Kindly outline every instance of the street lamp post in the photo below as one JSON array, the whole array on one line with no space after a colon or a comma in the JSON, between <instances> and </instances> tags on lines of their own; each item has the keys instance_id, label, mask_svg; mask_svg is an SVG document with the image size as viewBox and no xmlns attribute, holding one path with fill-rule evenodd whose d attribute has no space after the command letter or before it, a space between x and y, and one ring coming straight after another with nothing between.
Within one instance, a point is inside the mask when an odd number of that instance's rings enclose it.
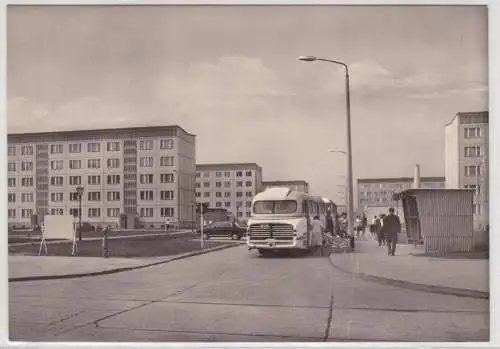
<instances>
[{"instance_id":1,"label":"street lamp post","mask_svg":"<svg viewBox=\"0 0 500 349\"><path fill-rule=\"evenodd\" d=\"M347 142L347 170L348 192L347 202L348 216L348 232L351 237L354 236L353 229L354 218L353 199L353 187L352 154L351 127L350 102L350 96L349 73L348 66L344 63L339 61L320 58L312 56L301 56L298 60L309 62L318 61L322 61L332 63L343 66L345 69L345 79L346 101L346 110L347 118L346 122Z\"/></svg>"},{"instance_id":2,"label":"street lamp post","mask_svg":"<svg viewBox=\"0 0 500 349\"><path fill-rule=\"evenodd\" d=\"M82 197L84 189L84 188L80 186L76 188L77 196L78 194L79 206L79 231L78 238L80 242L82 239L82 204L81 206L82 201Z\"/></svg>"}]
</instances>

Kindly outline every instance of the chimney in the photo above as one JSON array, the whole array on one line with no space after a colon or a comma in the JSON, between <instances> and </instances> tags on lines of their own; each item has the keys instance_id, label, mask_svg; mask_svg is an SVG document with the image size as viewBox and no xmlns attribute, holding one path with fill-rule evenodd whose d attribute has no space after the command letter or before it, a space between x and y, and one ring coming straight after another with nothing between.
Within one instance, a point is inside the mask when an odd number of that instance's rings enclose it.
<instances>
[{"instance_id":1,"label":"chimney","mask_svg":"<svg viewBox=\"0 0 500 349\"><path fill-rule=\"evenodd\" d=\"M414 179L413 188L416 189L420 188L420 168L418 164L416 166L415 164L414 175Z\"/></svg>"}]
</instances>

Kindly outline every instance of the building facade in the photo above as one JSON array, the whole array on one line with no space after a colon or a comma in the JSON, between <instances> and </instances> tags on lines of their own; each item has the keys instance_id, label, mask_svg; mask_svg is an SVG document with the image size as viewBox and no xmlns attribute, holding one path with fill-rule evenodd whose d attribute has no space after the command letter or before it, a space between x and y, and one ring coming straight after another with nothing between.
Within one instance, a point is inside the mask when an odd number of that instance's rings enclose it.
<instances>
[{"instance_id":1,"label":"building facade","mask_svg":"<svg viewBox=\"0 0 500 349\"><path fill-rule=\"evenodd\" d=\"M192 221L192 203L194 196L193 178L195 174L195 137L178 126L162 126L113 129L14 134L8 134L8 212L9 226L28 227L32 224L32 215L36 215L39 222L47 215L81 215L83 221L95 225L103 224L126 225L132 221L137 221L144 227L156 227L163 224L167 217L181 222ZM79 213L79 198L76 192L77 187L84 188L81 200L82 211Z\"/></svg>"},{"instance_id":2,"label":"building facade","mask_svg":"<svg viewBox=\"0 0 500 349\"><path fill-rule=\"evenodd\" d=\"M366 208L375 206L380 207L390 207L395 205L395 201L393 199L393 194L412 188L415 179L411 177L396 177L394 178L373 178L357 179L357 187L358 211L366 210ZM425 188L429 189L436 188L445 188L445 177L421 177L420 182L421 188Z\"/></svg>"},{"instance_id":3,"label":"building facade","mask_svg":"<svg viewBox=\"0 0 500 349\"><path fill-rule=\"evenodd\" d=\"M238 220L247 220L251 215L251 205L253 197L262 190L262 168L254 163L224 163L220 164L196 164L196 202L208 202L210 208L223 208L238 218Z\"/></svg>"},{"instance_id":4,"label":"building facade","mask_svg":"<svg viewBox=\"0 0 500 349\"><path fill-rule=\"evenodd\" d=\"M445 166L446 188L453 189L471 189L475 191L473 206L475 227L479 229L484 229L489 223L489 169L488 165L489 143L489 115L487 111L477 112L457 113L453 119L445 126Z\"/></svg>"},{"instance_id":5,"label":"building facade","mask_svg":"<svg viewBox=\"0 0 500 349\"><path fill-rule=\"evenodd\" d=\"M262 184L264 189L270 188L273 187L287 187L293 190L306 193L307 195L309 192L309 183L303 180L290 180L288 181L263 181Z\"/></svg>"}]
</instances>

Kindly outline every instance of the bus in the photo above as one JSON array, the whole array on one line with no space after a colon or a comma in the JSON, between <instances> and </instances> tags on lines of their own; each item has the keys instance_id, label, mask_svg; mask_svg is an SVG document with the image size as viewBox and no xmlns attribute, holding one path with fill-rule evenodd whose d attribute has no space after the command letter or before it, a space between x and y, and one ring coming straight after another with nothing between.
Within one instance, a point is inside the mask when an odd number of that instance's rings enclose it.
<instances>
[{"instance_id":1,"label":"bus","mask_svg":"<svg viewBox=\"0 0 500 349\"><path fill-rule=\"evenodd\" d=\"M247 245L249 250L257 249L260 254L278 250L300 250L309 252L316 247L321 246L322 236L312 236L310 221L317 215L325 226L327 210L331 212L334 218L336 211L336 206L331 200L322 197L312 196L302 192L292 190L288 188L274 187L257 194L253 199L251 217L248 222L247 229Z\"/></svg>"}]
</instances>

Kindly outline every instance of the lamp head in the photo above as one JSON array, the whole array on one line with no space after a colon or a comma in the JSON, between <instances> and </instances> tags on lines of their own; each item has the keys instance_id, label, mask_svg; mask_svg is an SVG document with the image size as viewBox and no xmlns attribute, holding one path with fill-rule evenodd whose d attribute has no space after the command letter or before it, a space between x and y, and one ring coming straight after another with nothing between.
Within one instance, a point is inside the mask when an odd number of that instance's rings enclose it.
<instances>
[{"instance_id":1,"label":"lamp head","mask_svg":"<svg viewBox=\"0 0 500 349\"><path fill-rule=\"evenodd\" d=\"M318 59L314 56L300 56L298 59L302 61L313 62L311 61L315 61Z\"/></svg>"}]
</instances>

